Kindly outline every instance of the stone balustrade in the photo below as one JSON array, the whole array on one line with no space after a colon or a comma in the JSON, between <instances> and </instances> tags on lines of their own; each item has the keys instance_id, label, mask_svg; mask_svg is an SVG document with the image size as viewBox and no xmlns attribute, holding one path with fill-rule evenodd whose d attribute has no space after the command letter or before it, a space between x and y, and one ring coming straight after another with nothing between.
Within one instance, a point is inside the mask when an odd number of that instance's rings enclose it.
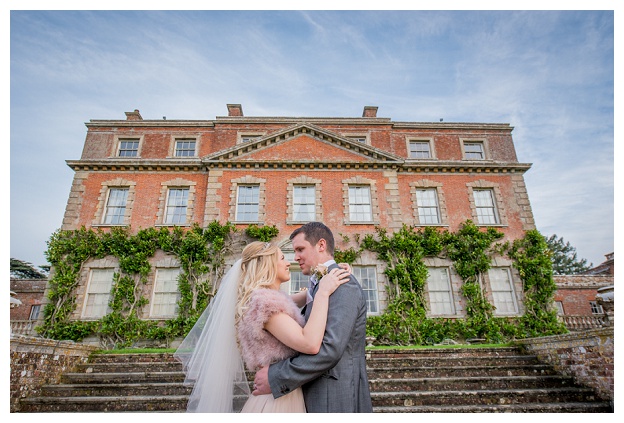
<instances>
[{"instance_id":1,"label":"stone balustrade","mask_svg":"<svg viewBox=\"0 0 624 423\"><path fill-rule=\"evenodd\" d=\"M607 326L606 315L563 315L559 317L563 320L563 321L567 329L571 331L575 331L593 329L601 328Z\"/></svg>"},{"instance_id":2,"label":"stone balustrade","mask_svg":"<svg viewBox=\"0 0 624 423\"><path fill-rule=\"evenodd\" d=\"M21 335L36 336L37 334L34 328L38 320L11 320L11 335Z\"/></svg>"}]
</instances>

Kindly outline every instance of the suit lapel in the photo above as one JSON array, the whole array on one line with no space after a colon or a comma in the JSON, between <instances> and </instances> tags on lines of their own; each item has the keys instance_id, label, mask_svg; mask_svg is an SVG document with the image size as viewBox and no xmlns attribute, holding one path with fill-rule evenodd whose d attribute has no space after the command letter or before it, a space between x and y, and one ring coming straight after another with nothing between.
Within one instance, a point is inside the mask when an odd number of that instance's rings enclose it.
<instances>
[{"instance_id":1,"label":"suit lapel","mask_svg":"<svg viewBox=\"0 0 624 423\"><path fill-rule=\"evenodd\" d=\"M317 284L313 286L311 294L312 298L312 303L311 301L308 305L307 303L302 310L302 314L304 314L306 322L309 317L309 315L311 311L311 307L307 307L310 306L313 302L314 298L319 286L319 283L315 283ZM329 271L334 268L338 264L333 264L329 266L327 270Z\"/></svg>"}]
</instances>

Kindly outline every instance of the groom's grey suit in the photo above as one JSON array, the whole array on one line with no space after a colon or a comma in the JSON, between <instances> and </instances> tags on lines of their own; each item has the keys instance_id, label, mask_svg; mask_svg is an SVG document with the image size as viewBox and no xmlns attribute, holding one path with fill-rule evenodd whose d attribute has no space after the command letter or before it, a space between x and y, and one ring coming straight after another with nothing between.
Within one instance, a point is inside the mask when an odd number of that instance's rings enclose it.
<instances>
[{"instance_id":1,"label":"groom's grey suit","mask_svg":"<svg viewBox=\"0 0 624 423\"><path fill-rule=\"evenodd\" d=\"M366 298L360 285L352 274L350 280L341 286L330 296L326 330L319 353L315 355L302 354L273 364L269 367L268 377L273 397L278 398L301 386L303 390L306 406L308 412L352 413L357 412L372 412L372 407L365 362L366 328ZM307 305L305 312L306 322L314 302ZM316 295L317 284L312 292L312 296ZM339 266L332 264L329 270Z\"/></svg>"}]
</instances>

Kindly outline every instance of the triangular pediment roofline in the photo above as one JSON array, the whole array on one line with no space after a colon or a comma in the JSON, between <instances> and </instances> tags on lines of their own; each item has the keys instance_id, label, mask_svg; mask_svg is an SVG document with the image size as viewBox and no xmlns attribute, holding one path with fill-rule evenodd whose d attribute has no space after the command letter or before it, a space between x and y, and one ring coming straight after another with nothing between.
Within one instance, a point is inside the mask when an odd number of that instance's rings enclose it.
<instances>
[{"instance_id":1,"label":"triangular pediment roofline","mask_svg":"<svg viewBox=\"0 0 624 423\"><path fill-rule=\"evenodd\" d=\"M303 122L283 129L275 133L268 134L250 142L242 143L227 149L216 152L202 158L202 162L207 164L212 163L236 162L257 151L265 149L275 145L283 143L303 135L313 138L322 142L330 143L336 147L363 157L370 163L379 163L399 165L405 162L403 158L360 142L351 140L334 132L307 122ZM248 159L244 160L249 163Z\"/></svg>"}]
</instances>

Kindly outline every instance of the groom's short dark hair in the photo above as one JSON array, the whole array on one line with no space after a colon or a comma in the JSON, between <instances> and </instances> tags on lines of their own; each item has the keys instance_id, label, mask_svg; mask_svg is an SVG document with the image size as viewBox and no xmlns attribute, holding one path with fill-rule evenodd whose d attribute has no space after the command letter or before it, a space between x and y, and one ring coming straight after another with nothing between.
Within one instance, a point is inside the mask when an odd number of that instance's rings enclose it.
<instances>
[{"instance_id":1,"label":"groom's short dark hair","mask_svg":"<svg viewBox=\"0 0 624 423\"><path fill-rule=\"evenodd\" d=\"M304 238L313 246L317 244L320 239L325 239L327 246L327 251L333 258L335 245L332 231L327 226L320 222L309 222L294 231L290 236L290 240L300 233L304 233Z\"/></svg>"}]
</instances>

